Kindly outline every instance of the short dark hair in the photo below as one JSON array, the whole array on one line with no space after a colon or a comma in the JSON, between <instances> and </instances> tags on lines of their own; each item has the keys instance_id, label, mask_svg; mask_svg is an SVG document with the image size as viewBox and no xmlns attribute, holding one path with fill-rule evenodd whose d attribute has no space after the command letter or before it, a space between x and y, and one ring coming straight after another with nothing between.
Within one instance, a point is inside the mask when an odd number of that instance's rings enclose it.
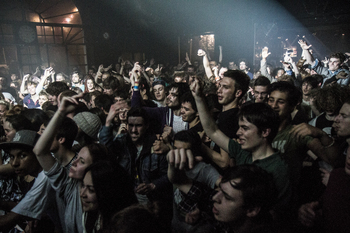
<instances>
[{"instance_id":1,"label":"short dark hair","mask_svg":"<svg viewBox=\"0 0 350 233\"><path fill-rule=\"evenodd\" d=\"M71 149L76 136L78 131L78 127L75 122L71 118L65 117L62 122L59 128L58 129L56 136L56 140L58 140L61 138L65 138L65 140L63 144L62 144L65 148L70 149Z\"/></svg>"},{"instance_id":2,"label":"short dark hair","mask_svg":"<svg viewBox=\"0 0 350 233\"><path fill-rule=\"evenodd\" d=\"M305 83L307 83L311 85L312 87L312 89L317 88L319 83L316 77L312 75L313 76L308 76L303 79L301 83L302 86Z\"/></svg>"},{"instance_id":3,"label":"short dark hair","mask_svg":"<svg viewBox=\"0 0 350 233\"><path fill-rule=\"evenodd\" d=\"M279 91L287 94L287 101L289 105L293 107L297 106L300 102L302 97L301 91L292 84L288 82L282 81L278 82L276 82L271 84L269 90L269 95L271 95L271 93L275 91Z\"/></svg>"},{"instance_id":4,"label":"short dark hair","mask_svg":"<svg viewBox=\"0 0 350 233\"><path fill-rule=\"evenodd\" d=\"M191 92L187 92L180 97L180 101L181 103L185 103L187 102L191 104L192 108L195 112L198 112L195 100Z\"/></svg>"},{"instance_id":5,"label":"short dark hair","mask_svg":"<svg viewBox=\"0 0 350 233\"><path fill-rule=\"evenodd\" d=\"M232 79L235 81L235 85L236 91L239 90L243 91L242 92L242 93L238 99L241 99L247 92L249 87L250 79L248 75L243 72L239 70L229 70L224 73L224 77L227 77Z\"/></svg>"},{"instance_id":6,"label":"short dark hair","mask_svg":"<svg viewBox=\"0 0 350 233\"><path fill-rule=\"evenodd\" d=\"M270 106L265 103L250 103L252 104L247 104L242 106L239 113L239 119L243 121L243 117L249 122L255 125L258 129L258 133L261 134L263 130L270 129L271 131L267 138L268 142L271 143L277 134L280 120L278 115Z\"/></svg>"},{"instance_id":7,"label":"short dark hair","mask_svg":"<svg viewBox=\"0 0 350 233\"><path fill-rule=\"evenodd\" d=\"M62 92L66 90L69 90L69 88L67 84L63 82L53 82L49 84L46 90L46 92L50 95L57 96Z\"/></svg>"},{"instance_id":8,"label":"short dark hair","mask_svg":"<svg viewBox=\"0 0 350 233\"><path fill-rule=\"evenodd\" d=\"M187 83L177 83L173 82L175 83L171 83L168 88L169 91L173 88L178 90L178 97L180 97L185 93L189 91L190 91L190 89Z\"/></svg>"},{"instance_id":9,"label":"short dark hair","mask_svg":"<svg viewBox=\"0 0 350 233\"><path fill-rule=\"evenodd\" d=\"M343 64L346 59L345 55L343 53L337 52L338 53L334 53L330 55L330 58L337 58L340 60L340 64L341 66L342 62Z\"/></svg>"},{"instance_id":10,"label":"short dark hair","mask_svg":"<svg viewBox=\"0 0 350 233\"><path fill-rule=\"evenodd\" d=\"M120 85L118 79L112 76L110 76L104 80L103 83L103 87L106 89L112 89L113 91L117 89Z\"/></svg>"},{"instance_id":11,"label":"short dark hair","mask_svg":"<svg viewBox=\"0 0 350 233\"><path fill-rule=\"evenodd\" d=\"M127 116L127 120L130 117L142 117L145 125L149 125L149 116L148 116L146 111L144 109L135 107L133 107L128 111Z\"/></svg>"},{"instance_id":12,"label":"short dark hair","mask_svg":"<svg viewBox=\"0 0 350 233\"><path fill-rule=\"evenodd\" d=\"M175 140L179 141L189 143L191 144L191 148L193 153L200 154L202 141L198 133L192 130L184 130L179 132L174 135L174 142Z\"/></svg>"},{"instance_id":13,"label":"short dark hair","mask_svg":"<svg viewBox=\"0 0 350 233\"><path fill-rule=\"evenodd\" d=\"M13 115L11 116L7 116L5 122L7 121L8 122L11 124L12 128L16 130L16 131L23 130L30 130L31 128L31 124L30 120L25 117L26 116L20 115Z\"/></svg>"},{"instance_id":14,"label":"short dark hair","mask_svg":"<svg viewBox=\"0 0 350 233\"><path fill-rule=\"evenodd\" d=\"M263 169L259 167L254 164L245 164L243 165L238 165L225 170L221 183L230 182L233 188L241 191L244 203L244 207L248 209L256 207L260 207L259 215L268 214L277 200L277 190L273 180L273 176ZM240 179L240 182L232 184L230 181L234 179Z\"/></svg>"},{"instance_id":15,"label":"short dark hair","mask_svg":"<svg viewBox=\"0 0 350 233\"><path fill-rule=\"evenodd\" d=\"M257 86L269 86L271 83L269 79L266 77L261 75L257 77L254 82L254 87Z\"/></svg>"},{"instance_id":16,"label":"short dark hair","mask_svg":"<svg viewBox=\"0 0 350 233\"><path fill-rule=\"evenodd\" d=\"M103 108L103 110L107 112L109 111L112 104L113 104L113 100L112 99L109 95L105 94L103 94L96 96L96 97L94 101L95 101L95 106L99 108Z\"/></svg>"}]
</instances>

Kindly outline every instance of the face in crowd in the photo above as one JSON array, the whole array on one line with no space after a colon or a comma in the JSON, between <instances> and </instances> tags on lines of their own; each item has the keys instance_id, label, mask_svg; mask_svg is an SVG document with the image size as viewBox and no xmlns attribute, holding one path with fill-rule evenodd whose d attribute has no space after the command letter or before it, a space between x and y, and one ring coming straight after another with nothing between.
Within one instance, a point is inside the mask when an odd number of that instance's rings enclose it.
<instances>
[{"instance_id":1,"label":"face in crowd","mask_svg":"<svg viewBox=\"0 0 350 233\"><path fill-rule=\"evenodd\" d=\"M173 88L169 91L169 95L167 97L167 106L170 108L175 108L179 106L180 104L178 93L178 89L177 88Z\"/></svg>"},{"instance_id":2,"label":"face in crowd","mask_svg":"<svg viewBox=\"0 0 350 233\"><path fill-rule=\"evenodd\" d=\"M128 118L128 123L127 128L132 140L134 144L141 144L143 139L143 137L148 127L149 126L145 125L144 120L142 117L138 116L131 116L129 117Z\"/></svg>"},{"instance_id":3,"label":"face in crowd","mask_svg":"<svg viewBox=\"0 0 350 233\"><path fill-rule=\"evenodd\" d=\"M155 97L157 101L163 101L166 97L165 89L163 85L159 84L157 86L156 84L153 88L153 92Z\"/></svg>"}]
</instances>

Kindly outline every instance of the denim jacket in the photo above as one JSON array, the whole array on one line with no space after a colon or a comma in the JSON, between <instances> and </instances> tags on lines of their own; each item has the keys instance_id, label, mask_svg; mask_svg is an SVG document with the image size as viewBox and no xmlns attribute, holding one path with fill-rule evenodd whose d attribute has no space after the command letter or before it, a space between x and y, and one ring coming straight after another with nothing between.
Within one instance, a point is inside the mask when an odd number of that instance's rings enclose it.
<instances>
[{"instance_id":1,"label":"denim jacket","mask_svg":"<svg viewBox=\"0 0 350 233\"><path fill-rule=\"evenodd\" d=\"M168 165L165 154L159 154L151 153L152 147L156 137L155 135L149 135L145 136L142 150L139 157L137 159L137 149L128 134L120 135L113 139L112 127L103 126L99 134L100 143L106 145L110 151L114 152L120 165L125 168L134 180L135 184L135 188L138 184L145 183L153 183L156 188L148 195L147 195L150 200L162 200L172 198L172 186L167 176L167 171Z\"/></svg>"}]
</instances>

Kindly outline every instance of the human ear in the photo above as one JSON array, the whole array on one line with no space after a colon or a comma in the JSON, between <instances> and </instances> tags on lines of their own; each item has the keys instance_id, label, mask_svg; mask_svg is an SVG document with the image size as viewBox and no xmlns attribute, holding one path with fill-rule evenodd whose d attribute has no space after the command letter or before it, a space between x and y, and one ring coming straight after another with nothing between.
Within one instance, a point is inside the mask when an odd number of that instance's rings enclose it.
<instances>
[{"instance_id":1,"label":"human ear","mask_svg":"<svg viewBox=\"0 0 350 233\"><path fill-rule=\"evenodd\" d=\"M262 130L262 135L264 138L268 137L271 132L271 129L269 128Z\"/></svg>"},{"instance_id":2,"label":"human ear","mask_svg":"<svg viewBox=\"0 0 350 233\"><path fill-rule=\"evenodd\" d=\"M258 215L261 209L261 207L254 207L247 210L247 217L254 217Z\"/></svg>"},{"instance_id":3,"label":"human ear","mask_svg":"<svg viewBox=\"0 0 350 233\"><path fill-rule=\"evenodd\" d=\"M239 89L237 90L235 96L236 94L236 98L240 97L243 93L242 90Z\"/></svg>"},{"instance_id":4,"label":"human ear","mask_svg":"<svg viewBox=\"0 0 350 233\"><path fill-rule=\"evenodd\" d=\"M61 144L63 144L65 142L65 138L64 137L60 137L62 138L59 138L58 142Z\"/></svg>"}]
</instances>

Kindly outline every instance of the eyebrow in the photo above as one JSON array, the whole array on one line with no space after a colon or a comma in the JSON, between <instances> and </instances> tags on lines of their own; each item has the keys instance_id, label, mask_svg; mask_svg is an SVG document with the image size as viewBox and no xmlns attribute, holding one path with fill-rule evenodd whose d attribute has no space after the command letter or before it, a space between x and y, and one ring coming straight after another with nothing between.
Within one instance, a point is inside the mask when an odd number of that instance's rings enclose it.
<instances>
[{"instance_id":1,"label":"eyebrow","mask_svg":"<svg viewBox=\"0 0 350 233\"><path fill-rule=\"evenodd\" d=\"M221 183L220 182L219 187L220 189L223 194L228 197L232 200L234 200L234 198L228 194L228 193L223 190L221 186L223 184ZM231 182L229 182L231 186L235 189L237 189L233 186L232 186Z\"/></svg>"}]
</instances>

